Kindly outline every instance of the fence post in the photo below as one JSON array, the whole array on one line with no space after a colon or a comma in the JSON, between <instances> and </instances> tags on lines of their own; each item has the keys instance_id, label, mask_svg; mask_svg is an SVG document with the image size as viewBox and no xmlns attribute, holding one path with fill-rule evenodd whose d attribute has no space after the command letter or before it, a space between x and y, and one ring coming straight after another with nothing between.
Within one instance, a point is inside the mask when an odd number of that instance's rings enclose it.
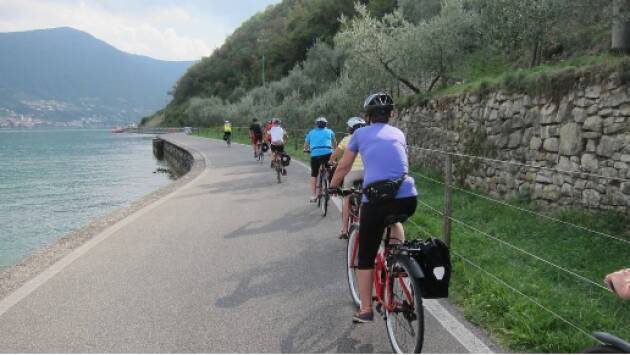
<instances>
[{"instance_id":1,"label":"fence post","mask_svg":"<svg viewBox=\"0 0 630 355\"><path fill-rule=\"evenodd\" d=\"M452 169L452 156L447 153L445 163L445 182L444 193L445 191L444 200L444 209L443 232L443 239L446 244L450 247L451 243L451 226L452 204L452 186L453 182Z\"/></svg>"},{"instance_id":2,"label":"fence post","mask_svg":"<svg viewBox=\"0 0 630 355\"><path fill-rule=\"evenodd\" d=\"M291 134L292 136L291 140L292 138L294 141L294 148L297 153L298 147L298 139L297 130L293 130Z\"/></svg>"}]
</instances>

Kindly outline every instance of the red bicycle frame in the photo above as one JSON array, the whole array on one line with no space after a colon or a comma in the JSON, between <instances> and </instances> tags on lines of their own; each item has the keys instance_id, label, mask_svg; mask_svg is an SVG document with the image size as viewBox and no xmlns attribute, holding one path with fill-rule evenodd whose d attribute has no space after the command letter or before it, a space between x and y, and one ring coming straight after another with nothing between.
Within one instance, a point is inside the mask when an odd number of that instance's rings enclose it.
<instances>
[{"instance_id":1,"label":"red bicycle frame","mask_svg":"<svg viewBox=\"0 0 630 355\"><path fill-rule=\"evenodd\" d=\"M400 306L399 302L393 303L392 286L390 283L390 274L387 267L386 258L389 251L388 243L386 241L386 247L381 249L377 254L375 261L375 265L373 279L373 285L375 292L375 300L385 309L389 312L393 312L396 308ZM398 275L397 279L402 289L406 299L411 306L414 303L412 295L404 281L402 276ZM357 231L357 236L354 241L355 245L354 245L352 254L351 265L356 265L360 236ZM385 291L390 292L387 298L387 303L385 300Z\"/></svg>"}]
</instances>

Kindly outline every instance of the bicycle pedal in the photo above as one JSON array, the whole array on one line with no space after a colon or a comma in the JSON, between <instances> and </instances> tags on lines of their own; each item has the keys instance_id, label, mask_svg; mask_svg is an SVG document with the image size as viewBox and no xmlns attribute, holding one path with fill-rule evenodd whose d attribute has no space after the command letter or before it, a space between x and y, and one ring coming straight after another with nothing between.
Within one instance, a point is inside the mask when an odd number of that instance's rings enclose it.
<instances>
[{"instance_id":1,"label":"bicycle pedal","mask_svg":"<svg viewBox=\"0 0 630 355\"><path fill-rule=\"evenodd\" d=\"M376 312L380 315L383 316L384 314L382 305L379 302L375 307Z\"/></svg>"}]
</instances>

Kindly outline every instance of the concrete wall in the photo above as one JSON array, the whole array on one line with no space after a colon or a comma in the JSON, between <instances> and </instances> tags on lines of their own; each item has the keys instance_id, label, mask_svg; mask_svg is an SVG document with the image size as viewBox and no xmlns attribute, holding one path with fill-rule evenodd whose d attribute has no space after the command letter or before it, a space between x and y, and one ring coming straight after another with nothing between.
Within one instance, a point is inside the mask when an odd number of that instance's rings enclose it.
<instances>
[{"instance_id":1,"label":"concrete wall","mask_svg":"<svg viewBox=\"0 0 630 355\"><path fill-rule=\"evenodd\" d=\"M618 74L613 73L595 80L591 77L576 77L571 89L566 94L555 98L497 91L482 95L470 93L452 97L434 99L425 105L403 109L394 123L406 133L411 149L410 159L413 163L438 169L442 167L443 155L427 152L413 147L430 148L487 157L566 171L574 171L611 177L619 180L610 180L582 174L571 174L547 170L459 158L455 158L455 176L460 183L497 197L526 197L543 206L577 206L600 209L614 209L628 213L630 209L630 124L630 85L623 83Z\"/></svg>"}]
</instances>

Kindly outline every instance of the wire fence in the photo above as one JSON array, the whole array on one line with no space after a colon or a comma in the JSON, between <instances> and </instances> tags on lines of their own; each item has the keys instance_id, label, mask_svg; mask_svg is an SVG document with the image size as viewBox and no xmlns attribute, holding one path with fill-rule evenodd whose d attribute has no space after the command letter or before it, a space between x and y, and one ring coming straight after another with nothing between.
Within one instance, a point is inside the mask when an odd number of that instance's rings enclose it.
<instances>
[{"instance_id":1,"label":"wire fence","mask_svg":"<svg viewBox=\"0 0 630 355\"><path fill-rule=\"evenodd\" d=\"M539 299L522 288L499 276L484 266L482 262L478 262L464 250L453 247L453 225L468 230L472 235L479 236L489 243L495 243L523 256L547 266L587 286L609 295L609 289L599 282L581 273L526 248L509 241L493 232L488 231L453 215L454 192L510 210L520 214L532 216L546 223L559 225L592 235L614 244L616 248L624 248L629 251L630 239L598 230L513 203L476 192L454 182L454 173L453 168L455 159L470 159L490 164L503 164L525 169L531 169L571 175L625 183L630 181L625 178L595 174L589 172L568 170L472 155L416 146L411 146L411 152L420 151L441 156L436 161L443 163L442 180L420 172L411 172L410 176L441 186L444 194L442 207L436 207L419 199L419 213L422 217L426 212L442 220L442 237L451 247L452 255L481 273L485 277L521 298L540 310L565 324L590 340L594 339L586 329L573 320L574 314L565 314L547 303L548 299ZM289 142L296 150L300 149L308 129L288 128ZM430 236L434 234L427 228L410 219L411 224L423 235ZM249 127L237 127L242 133L248 132ZM346 134L342 132L337 132L338 141Z\"/></svg>"}]
</instances>

